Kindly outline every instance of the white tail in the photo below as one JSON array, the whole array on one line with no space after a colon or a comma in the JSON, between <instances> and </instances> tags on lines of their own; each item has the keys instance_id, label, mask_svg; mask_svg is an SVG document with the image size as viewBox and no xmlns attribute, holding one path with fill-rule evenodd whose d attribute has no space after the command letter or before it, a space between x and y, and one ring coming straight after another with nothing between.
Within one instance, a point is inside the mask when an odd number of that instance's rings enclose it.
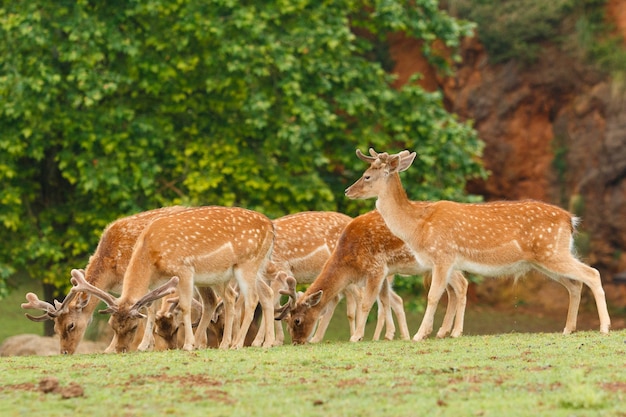
<instances>
[{"instance_id":1,"label":"white tail","mask_svg":"<svg viewBox=\"0 0 626 417\"><path fill-rule=\"evenodd\" d=\"M84 273L86 281L104 291L121 291L124 275L131 257L133 248L140 234L148 224L158 217L187 209L181 206L174 206L147 211L119 219L108 225L103 232L95 252L91 257ZM73 354L76 350L84 335L85 331L91 320L94 311L99 302L99 298L92 298L86 293L72 291L65 298L62 304L57 302L53 305L37 299L36 295L29 293L26 297L30 302L22 304L22 308L33 308L45 311L44 315L36 317L27 314L28 318L35 321L54 320L55 331L60 337L60 352L64 354ZM151 331L146 331L140 346L150 346ZM116 342L115 337L107 350L111 350Z\"/></svg>"},{"instance_id":2,"label":"white tail","mask_svg":"<svg viewBox=\"0 0 626 417\"><path fill-rule=\"evenodd\" d=\"M402 186L398 173L409 168L417 154L403 151L396 155L380 154L370 149L371 156L366 156L357 150L357 156L370 165L359 180L346 190L346 196L353 199L377 197L376 205L390 230L410 247L420 263L432 269L432 282L428 295L428 304L422 324L413 339L420 340L428 336L432 330L434 313L439 300L453 271L458 270L489 276L520 275L534 268L564 285L568 291L570 298L569 309L564 333L568 334L575 330L582 284L586 284L594 295L600 320L600 331L608 334L610 322L599 272L579 261L571 254L574 219L570 213L558 207L537 201L501 202L478 204L466 204L444 201L415 205L410 202Z\"/></svg>"},{"instance_id":3,"label":"white tail","mask_svg":"<svg viewBox=\"0 0 626 417\"><path fill-rule=\"evenodd\" d=\"M195 208L157 218L145 229L138 239L125 275L121 297L117 299L100 292L96 288L84 289L104 300L109 306L108 312L112 314L110 323L117 336L117 351L124 351L136 325L141 301L163 292L161 287L145 295L151 287L173 276L178 276L178 305L183 315L185 338L184 350L194 349L195 339L192 330L191 313L194 285L212 287L222 298L225 308L225 331L220 347L242 347L247 330L252 320L257 303L261 301L264 315L273 316L272 297L259 299L259 294L272 294L261 278L270 256L274 237L273 225L267 217L257 212L240 208L211 206ZM226 289L233 278L238 283L245 306L245 310L238 339L232 342L234 320L234 299ZM274 338L274 326L267 326L264 345L271 346ZM259 286L264 286L261 291L257 290Z\"/></svg>"},{"instance_id":4,"label":"white tail","mask_svg":"<svg viewBox=\"0 0 626 417\"><path fill-rule=\"evenodd\" d=\"M336 295L350 285L365 285L360 307L361 311L357 315L356 332L351 336L351 341L362 340L366 320L374 302L384 286L389 285L387 276L396 274L413 275L429 271L426 267L420 265L405 244L391 233L376 210L356 218L347 225L338 241L335 249L320 274L303 295L298 297L294 291L288 292L291 298L290 303L280 310L285 316L293 342L297 344L306 343L309 339L319 316ZM466 301L467 282L461 273L455 273L450 283L449 300L447 312L439 336L443 337L451 331L453 320L455 325L452 336L460 336L463 329L463 317ZM401 338L408 339L409 335L401 300L399 307L396 301L394 311L399 319Z\"/></svg>"}]
</instances>

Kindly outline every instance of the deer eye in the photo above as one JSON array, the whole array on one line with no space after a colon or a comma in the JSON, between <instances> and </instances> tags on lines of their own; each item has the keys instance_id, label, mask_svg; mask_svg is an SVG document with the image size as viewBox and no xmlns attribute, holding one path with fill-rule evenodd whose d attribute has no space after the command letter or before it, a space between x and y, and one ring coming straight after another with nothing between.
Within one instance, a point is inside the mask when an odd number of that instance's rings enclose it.
<instances>
[{"instance_id":1,"label":"deer eye","mask_svg":"<svg viewBox=\"0 0 626 417\"><path fill-rule=\"evenodd\" d=\"M369 181L371 178L371 176L369 175L365 175L364 178L365 181Z\"/></svg>"},{"instance_id":2,"label":"deer eye","mask_svg":"<svg viewBox=\"0 0 626 417\"><path fill-rule=\"evenodd\" d=\"M72 332L75 328L75 323L71 323L67 326L66 331L68 332Z\"/></svg>"},{"instance_id":3,"label":"deer eye","mask_svg":"<svg viewBox=\"0 0 626 417\"><path fill-rule=\"evenodd\" d=\"M294 323L296 326L300 326L301 324L301 320L300 318L296 318L295 320L294 318Z\"/></svg>"}]
</instances>

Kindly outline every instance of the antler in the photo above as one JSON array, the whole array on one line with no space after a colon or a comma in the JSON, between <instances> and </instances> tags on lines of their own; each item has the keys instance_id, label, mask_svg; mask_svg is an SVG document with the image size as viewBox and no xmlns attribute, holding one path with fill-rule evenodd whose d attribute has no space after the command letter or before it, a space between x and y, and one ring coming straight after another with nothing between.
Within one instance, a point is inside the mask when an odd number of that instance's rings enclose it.
<instances>
[{"instance_id":1,"label":"antler","mask_svg":"<svg viewBox=\"0 0 626 417\"><path fill-rule=\"evenodd\" d=\"M365 162L369 164L373 163L376 159L375 155L371 157L364 154L358 149L356 149L356 154L358 158ZM373 151L372 147L371 149L370 147L370 153L374 152Z\"/></svg>"},{"instance_id":2,"label":"antler","mask_svg":"<svg viewBox=\"0 0 626 417\"><path fill-rule=\"evenodd\" d=\"M40 322L48 320L52 320L56 314L56 310L55 306L50 303L43 301L38 298L36 294L30 292L26 294L27 303L22 303L20 308L27 309L39 309L45 311L45 314L38 316L34 316L28 313L24 313L26 317L35 322Z\"/></svg>"},{"instance_id":3,"label":"antler","mask_svg":"<svg viewBox=\"0 0 626 417\"><path fill-rule=\"evenodd\" d=\"M35 322L40 322L48 320L52 320L59 316L60 313L64 311L72 300L76 297L77 293L71 291L67 295L62 303L54 299L54 305L48 302L39 299L37 295L31 292L27 293L26 296L28 303L22 303L20 308L29 309L39 309L45 311L45 314L38 316L34 316L28 313L24 313L26 317Z\"/></svg>"},{"instance_id":4,"label":"antler","mask_svg":"<svg viewBox=\"0 0 626 417\"><path fill-rule=\"evenodd\" d=\"M294 277L288 276L284 279L288 289L280 289L278 293L289 296L289 301L275 310L275 320L282 320L296 303L298 296L296 292L296 281ZM278 274L287 274L282 271Z\"/></svg>"},{"instance_id":5,"label":"antler","mask_svg":"<svg viewBox=\"0 0 626 417\"><path fill-rule=\"evenodd\" d=\"M74 285L66 298L74 294L74 296L79 292L83 292L94 295L99 298L107 304L109 308L115 310L117 307L117 299L107 292L93 285L87 281L84 276L84 272L81 270L73 269L71 272L72 277L70 282Z\"/></svg>"},{"instance_id":6,"label":"antler","mask_svg":"<svg viewBox=\"0 0 626 417\"><path fill-rule=\"evenodd\" d=\"M142 308L150 303L155 300L163 297L174 292L177 285L178 285L179 279L177 276L173 276L169 281L157 288L153 290L145 295L132 306L130 310L132 312L137 312Z\"/></svg>"}]
</instances>

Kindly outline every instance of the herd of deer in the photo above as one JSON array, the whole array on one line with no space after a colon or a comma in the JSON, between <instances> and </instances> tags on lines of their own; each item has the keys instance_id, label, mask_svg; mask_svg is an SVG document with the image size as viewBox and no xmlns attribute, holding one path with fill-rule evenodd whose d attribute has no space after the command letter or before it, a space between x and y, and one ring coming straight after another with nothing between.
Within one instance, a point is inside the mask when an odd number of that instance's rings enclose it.
<instances>
[{"instance_id":1,"label":"herd of deer","mask_svg":"<svg viewBox=\"0 0 626 417\"><path fill-rule=\"evenodd\" d=\"M396 316L402 339L410 339L402 300L392 289L393 276L432 273L425 316L413 340L420 341L432 333L435 310L445 289L449 303L437 337L462 335L468 283L461 271L488 276L521 275L533 268L562 284L569 293L569 308L563 334L575 331L583 283L589 287L595 299L602 333L609 333L610 321L599 272L579 261L572 254L572 239L577 219L562 208L536 201L465 204L447 201L419 202L409 201L398 174L411 166L417 154L406 151L391 155L370 150L370 157L357 150L357 156L370 165L361 178L344 192L351 199L377 198L375 210L354 218L335 212L303 212L272 220L255 211L233 207L167 207L116 220L106 228L85 270L71 270L73 287L62 302L48 303L29 292L21 308L43 310L43 316L26 315L33 321L53 320L63 353L74 354L100 300L105 302L114 336L106 352L152 349L156 335L170 339L165 344L190 350L209 346L209 334L216 334L219 348L239 348L248 344L267 347L284 343L282 320L286 322L293 344L321 341L339 299L345 295L352 341L363 339L366 319L375 301L379 302L378 320L374 336L377 340L386 325L385 339L394 339L395 329L392 311ZM310 284L304 293L296 292L296 284ZM288 302L280 306L281 295L288 295ZM162 298L159 310L154 302ZM109 291L121 294L117 299Z\"/></svg>"}]
</instances>

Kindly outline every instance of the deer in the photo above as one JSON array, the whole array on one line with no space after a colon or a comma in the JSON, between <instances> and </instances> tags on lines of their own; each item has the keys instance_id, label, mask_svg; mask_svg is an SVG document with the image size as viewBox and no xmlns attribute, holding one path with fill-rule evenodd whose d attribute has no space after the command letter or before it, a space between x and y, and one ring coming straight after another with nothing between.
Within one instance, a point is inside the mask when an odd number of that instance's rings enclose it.
<instances>
[{"instance_id":1,"label":"deer","mask_svg":"<svg viewBox=\"0 0 626 417\"><path fill-rule=\"evenodd\" d=\"M364 286L363 297L356 318L356 330L349 340L353 343L363 339L367 317L378 295L391 289L389 276L397 275L418 275L428 271L426 267L418 263L409 248L398 238L390 232L378 211L374 210L353 219L344 229L333 252L324 265L320 274L301 296L295 292L295 278L288 277L288 290L281 289L280 292L289 296L289 301L276 310L276 319L285 319L293 344L303 344L309 342L314 326L320 315L337 294L350 285ZM448 333L453 337L458 337L462 334L468 282L460 272L455 272L452 276L448 290L449 303L438 337L445 337ZM401 298L400 307L395 310L400 326L401 338L406 340L410 338Z\"/></svg>"},{"instance_id":2,"label":"deer","mask_svg":"<svg viewBox=\"0 0 626 417\"><path fill-rule=\"evenodd\" d=\"M319 274L334 249L341 234L346 225L352 221L351 217L344 214L332 211L306 211L283 216L273 220L276 233L274 246L270 262L266 270L266 279L271 285L275 298L275 305L279 307L280 297L280 290L287 290L286 278L291 275L298 284L311 284ZM341 295L345 295L351 335L355 333L355 316L357 307L360 303L360 288L350 285L343 289L327 306L319 321L314 335L310 342L315 343L322 341ZM391 296L397 301L398 295L392 290L384 294L385 299L384 308L389 310L389 314L380 315L379 320L381 324L387 319L388 327L393 332L393 319L389 320L390 309L387 300ZM282 344L284 340L283 330L280 321L276 321L276 344Z\"/></svg>"},{"instance_id":3,"label":"deer","mask_svg":"<svg viewBox=\"0 0 626 417\"><path fill-rule=\"evenodd\" d=\"M270 262L266 270L266 280L270 285L274 293L274 300L275 306L279 306L280 298L279 290L287 288L285 279L288 275L293 276L298 284L310 284L317 276L334 248L343 228L353 219L345 214L331 211L306 211L283 216L273 220L276 234L274 246ZM322 340L340 296L338 295L333 305L325 313L319 323L315 338L316 342ZM348 318L353 332L354 312L358 295L357 288L348 288L345 293L347 302ZM282 344L284 340L284 334L280 321L276 321L276 344Z\"/></svg>"},{"instance_id":4,"label":"deer","mask_svg":"<svg viewBox=\"0 0 626 417\"><path fill-rule=\"evenodd\" d=\"M104 291L121 291L123 279L137 238L147 225L159 216L188 209L182 206L171 206L147 211L118 219L110 223L104 230L95 251L91 256L83 273L88 282ZM83 338L86 330L92 320L94 311L101 300L86 293L74 291L69 291L62 303L56 300L54 304L41 300L33 293L26 293L27 302L20 306L25 309L38 309L44 311L44 315L36 316L26 313L26 317L35 322L53 320L55 333L59 335L60 349L61 354L74 354ZM140 351L148 349L153 343L151 330L154 316L150 310L147 331L143 331L143 337L137 347ZM104 352L112 352L116 343L115 336Z\"/></svg>"},{"instance_id":5,"label":"deer","mask_svg":"<svg viewBox=\"0 0 626 417\"><path fill-rule=\"evenodd\" d=\"M138 320L144 315L139 310L150 302L177 291L179 307L183 316L185 339L183 350L192 351L195 347L196 340L192 328L191 314L194 285L200 287L209 286L219 295L224 303L224 335L219 348L241 348L259 302L265 316L273 317L272 290L263 280L264 271L270 257L274 239L274 227L270 219L258 212L237 207L206 206L194 208L160 217L147 226L138 238L125 274L121 296L117 298L86 282L78 270L72 270L72 283L77 291L87 292L103 300L109 307L102 312L112 314L108 322L117 335L116 352L125 352L134 334ZM235 299L227 288L232 280L237 283L245 309L241 323L235 323L234 314ZM264 347L272 346L274 339L274 326L270 325L265 328ZM213 311L204 309L198 331L211 318Z\"/></svg>"},{"instance_id":6,"label":"deer","mask_svg":"<svg viewBox=\"0 0 626 417\"><path fill-rule=\"evenodd\" d=\"M369 165L360 178L344 192L349 199L376 198L376 206L388 228L410 248L419 263L432 270L432 279L424 318L413 340L418 342L431 334L435 311L442 294L454 271L464 271L490 277L511 276L519 277L531 270L535 270L560 283L569 291L569 304L564 334L575 332L583 282L590 289L594 297L599 317L601 334L609 334L610 319L599 272L574 257L573 235L580 220L564 209L547 203L533 200L489 202L483 203L462 203L444 200L415 205L409 200L398 173L408 170L416 157L416 153L405 150L397 154L379 153L370 148L368 157L356 149L356 156Z\"/></svg>"}]
</instances>

